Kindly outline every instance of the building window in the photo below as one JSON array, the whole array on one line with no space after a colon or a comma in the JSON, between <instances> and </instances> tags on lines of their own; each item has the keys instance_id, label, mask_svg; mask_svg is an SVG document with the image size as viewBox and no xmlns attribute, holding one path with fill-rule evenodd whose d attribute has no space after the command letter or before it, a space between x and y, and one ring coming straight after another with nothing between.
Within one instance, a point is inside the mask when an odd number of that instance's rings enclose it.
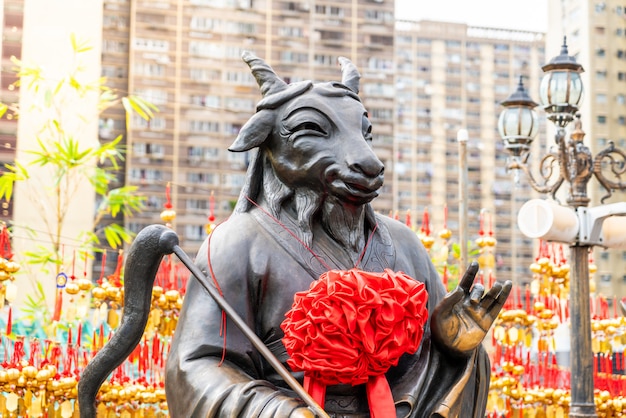
<instances>
[{"instance_id":1,"label":"building window","mask_svg":"<svg viewBox=\"0 0 626 418\"><path fill-rule=\"evenodd\" d=\"M604 57L606 52L605 49L601 48L597 48L595 52L595 55L598 57Z\"/></svg>"},{"instance_id":2,"label":"building window","mask_svg":"<svg viewBox=\"0 0 626 418\"><path fill-rule=\"evenodd\" d=\"M601 104L603 104L607 102L607 98L606 94L601 93L597 93L599 94L596 94L596 103Z\"/></svg>"},{"instance_id":3,"label":"building window","mask_svg":"<svg viewBox=\"0 0 626 418\"><path fill-rule=\"evenodd\" d=\"M461 42L457 40L446 40L445 43L446 47L451 48L457 48L461 46Z\"/></svg>"},{"instance_id":4,"label":"building window","mask_svg":"<svg viewBox=\"0 0 626 418\"><path fill-rule=\"evenodd\" d=\"M603 27L595 27L595 33L599 35L603 35L605 32L605 28Z\"/></svg>"},{"instance_id":5,"label":"building window","mask_svg":"<svg viewBox=\"0 0 626 418\"><path fill-rule=\"evenodd\" d=\"M600 124L605 124L606 122L606 116L602 115L598 115L597 118L597 122Z\"/></svg>"},{"instance_id":6,"label":"building window","mask_svg":"<svg viewBox=\"0 0 626 418\"><path fill-rule=\"evenodd\" d=\"M596 79L599 80L605 80L607 77L607 71L605 70L601 71L596 71Z\"/></svg>"},{"instance_id":7,"label":"building window","mask_svg":"<svg viewBox=\"0 0 626 418\"><path fill-rule=\"evenodd\" d=\"M598 13L602 13L604 12L606 7L605 2L597 2L595 5L595 12Z\"/></svg>"},{"instance_id":8,"label":"building window","mask_svg":"<svg viewBox=\"0 0 626 418\"><path fill-rule=\"evenodd\" d=\"M203 240L206 233L203 225L185 225L185 238L186 238L193 241L199 241Z\"/></svg>"},{"instance_id":9,"label":"building window","mask_svg":"<svg viewBox=\"0 0 626 418\"><path fill-rule=\"evenodd\" d=\"M340 18L344 17L344 11L342 8L334 6L324 5L316 5L315 10L316 13L333 17L340 17Z\"/></svg>"}]
</instances>

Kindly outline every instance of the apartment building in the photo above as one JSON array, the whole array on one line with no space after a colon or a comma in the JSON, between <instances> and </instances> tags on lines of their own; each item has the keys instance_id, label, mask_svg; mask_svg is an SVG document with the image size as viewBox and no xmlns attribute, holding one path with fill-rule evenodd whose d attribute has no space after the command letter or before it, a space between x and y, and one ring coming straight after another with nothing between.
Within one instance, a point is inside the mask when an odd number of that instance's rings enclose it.
<instances>
[{"instance_id":1,"label":"apartment building","mask_svg":"<svg viewBox=\"0 0 626 418\"><path fill-rule=\"evenodd\" d=\"M168 199L166 188L170 185L169 199L177 215L172 224L180 237L183 248L193 255L205 237L210 212L218 223L228 218L243 183L249 155L227 152L242 125L252 115L261 96L252 75L241 59L242 50L250 50L267 61L285 81L341 79L337 59L343 55L355 62L362 75L361 94L374 125L374 147L386 166L386 183L374 206L380 213L412 213L415 223L425 207L431 212L433 230L443 226L443 204L448 206L448 227L458 236L458 156L457 131L463 127L469 131L468 155L469 237L477 238L480 210L488 212L497 241L496 267L500 279L516 277L525 282L533 255L527 239L514 228L516 211L531 193L523 180L513 188L512 176L506 172L506 157L496 131L499 103L513 91L521 74L529 91L536 91L544 58L542 34L486 28L439 22L396 22L393 0L326 1L218 0L103 0L101 70L111 88L145 97L161 109L149 123L135 116L127 127L122 108L109 108L99 121L99 138L104 141L125 134L127 150L126 169L122 180L148 197L148 210L125 221L135 232L150 224L162 222L159 215ZM6 58L19 52L19 41L12 45L5 40ZM23 0L6 0L5 9L11 4L19 11ZM6 32L20 25L5 23ZM5 21L16 20L11 13L5 13Z\"/></svg>"},{"instance_id":2,"label":"apartment building","mask_svg":"<svg viewBox=\"0 0 626 418\"><path fill-rule=\"evenodd\" d=\"M19 99L19 88L12 85L16 80L16 76L11 70L13 66L12 57L21 58L23 23L23 0L2 0L0 4L2 13L0 17L0 26L2 30L2 40L0 44L1 57L0 86L0 101L4 103L16 103ZM16 148L17 118L9 116L0 119L0 167L13 162L15 158ZM0 204L0 221L6 222L12 218L13 212L12 202L1 199Z\"/></svg>"},{"instance_id":3,"label":"apartment building","mask_svg":"<svg viewBox=\"0 0 626 418\"><path fill-rule=\"evenodd\" d=\"M135 232L149 224L161 222L159 215L166 201L166 184L171 184L171 202L177 215L172 224L179 235L184 249L194 254L206 235L205 227L212 209L217 223L227 218L243 184L249 155L226 151L242 126L255 111L255 106L261 95L248 67L241 59L243 50L249 50L265 60L288 82L310 79L318 81L341 80L337 57L350 57L362 74L362 96L375 127L374 142L376 150L386 164L389 175L393 172L393 122L394 90L393 57L394 3L388 0L361 0L349 2L325 1L219 0L105 0L104 5L104 35L102 59L103 75L107 76L110 84L148 99L161 109L150 123L134 117L126 134L128 150L125 183L137 186L148 198L148 210L126 222ZM101 139L111 139L125 131L124 115L117 111L102 115L100 133ZM388 212L392 209L392 185L389 180L376 203L378 210Z\"/></svg>"},{"instance_id":4,"label":"apartment building","mask_svg":"<svg viewBox=\"0 0 626 418\"><path fill-rule=\"evenodd\" d=\"M514 182L515 176L506 170L506 154L496 128L498 118L502 108L499 103L514 92L521 75L528 90L537 90L542 73L541 67L545 62L544 37L541 33L474 27L463 24L425 21L418 22L398 21L396 27L396 111L394 117L395 136L394 153L397 159L393 177L395 205L399 211L429 209L434 233L443 228L445 204L448 209L447 225L458 238L459 222L459 146L456 135L461 128L468 130L467 155L468 179L467 185L468 235L471 240L477 238L481 229L480 212L484 214L483 230L486 234L491 230L497 240L495 251L495 266L498 279L511 279L520 284L530 282L529 266L534 258L532 241L521 235L516 225L517 212L523 203L531 197L531 190L522 173L519 182ZM533 146L539 150L542 146L539 139Z\"/></svg>"},{"instance_id":5,"label":"apartment building","mask_svg":"<svg viewBox=\"0 0 626 418\"><path fill-rule=\"evenodd\" d=\"M585 142L594 156L607 147L611 140L618 149L626 151L626 3L615 0L563 0L556 2L549 2L549 21L555 23L548 28L546 49L550 51L558 51L565 35L570 54L582 65L585 71L582 75L584 87L584 95L580 110L583 129L586 133ZM591 257L598 269L594 276L597 291L607 296L626 297L626 249L605 249L596 246ZM599 206L606 191L596 179L592 178L588 184L588 193L591 198L590 206ZM626 200L626 194L622 192L615 192L602 203L622 202ZM610 178L609 172L604 173Z\"/></svg>"}]
</instances>

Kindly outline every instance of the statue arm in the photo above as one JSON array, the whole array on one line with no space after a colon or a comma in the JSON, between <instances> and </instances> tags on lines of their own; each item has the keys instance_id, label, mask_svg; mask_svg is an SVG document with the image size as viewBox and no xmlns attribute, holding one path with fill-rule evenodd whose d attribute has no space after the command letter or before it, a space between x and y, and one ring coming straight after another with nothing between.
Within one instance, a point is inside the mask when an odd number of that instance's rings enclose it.
<instances>
[{"instance_id":1,"label":"statue arm","mask_svg":"<svg viewBox=\"0 0 626 418\"><path fill-rule=\"evenodd\" d=\"M264 379L263 362L252 345L231 321L227 320L224 337L222 311L196 280L191 277L167 362L166 389L169 409L172 417L259 417L294 417L293 411L304 405L299 400L292 398ZM222 268L214 262L213 268L219 278L220 286L226 300L238 311L240 316L255 330L253 310L249 305L250 298L245 281L245 263L238 262L229 264L229 269ZM206 266L201 255L199 266Z\"/></svg>"}]
</instances>

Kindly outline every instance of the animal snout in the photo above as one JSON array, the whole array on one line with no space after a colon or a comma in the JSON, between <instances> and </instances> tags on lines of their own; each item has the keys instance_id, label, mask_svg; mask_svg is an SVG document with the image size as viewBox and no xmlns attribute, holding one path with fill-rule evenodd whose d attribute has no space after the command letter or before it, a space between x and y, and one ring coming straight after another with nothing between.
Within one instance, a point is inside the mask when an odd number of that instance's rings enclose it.
<instances>
[{"instance_id":1,"label":"animal snout","mask_svg":"<svg viewBox=\"0 0 626 418\"><path fill-rule=\"evenodd\" d=\"M373 155L366 158L362 158L356 159L349 164L350 169L369 178L374 178L379 176L383 174L384 170L384 166L382 162L376 157Z\"/></svg>"}]
</instances>

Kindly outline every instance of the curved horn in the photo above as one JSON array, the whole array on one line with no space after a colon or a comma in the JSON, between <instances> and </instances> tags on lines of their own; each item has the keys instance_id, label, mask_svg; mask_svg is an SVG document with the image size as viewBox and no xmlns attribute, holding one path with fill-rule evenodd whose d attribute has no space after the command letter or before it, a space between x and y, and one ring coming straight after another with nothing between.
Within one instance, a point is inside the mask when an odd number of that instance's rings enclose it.
<instances>
[{"instance_id":1,"label":"curved horn","mask_svg":"<svg viewBox=\"0 0 626 418\"><path fill-rule=\"evenodd\" d=\"M151 225L140 231L130 247L125 265L124 296L124 311L121 324L110 340L96 355L88 364L81 374L78 386L78 398L81 418L96 418L96 396L101 386L110 373L117 367L129 356L140 341L144 332L151 306L152 288L156 274L163 256L173 252L174 247L178 245L178 236L171 229L161 225Z\"/></svg>"},{"instance_id":2,"label":"curved horn","mask_svg":"<svg viewBox=\"0 0 626 418\"><path fill-rule=\"evenodd\" d=\"M273 70L265 61L257 57L249 51L243 51L242 58L250 68L252 73L256 80L261 90L262 95L265 96L279 92L285 89L287 85Z\"/></svg>"},{"instance_id":3,"label":"curved horn","mask_svg":"<svg viewBox=\"0 0 626 418\"><path fill-rule=\"evenodd\" d=\"M342 72L342 83L352 91L357 94L359 93L359 82L361 76L356 67L350 60L344 57L339 57L338 60L340 64Z\"/></svg>"}]
</instances>

